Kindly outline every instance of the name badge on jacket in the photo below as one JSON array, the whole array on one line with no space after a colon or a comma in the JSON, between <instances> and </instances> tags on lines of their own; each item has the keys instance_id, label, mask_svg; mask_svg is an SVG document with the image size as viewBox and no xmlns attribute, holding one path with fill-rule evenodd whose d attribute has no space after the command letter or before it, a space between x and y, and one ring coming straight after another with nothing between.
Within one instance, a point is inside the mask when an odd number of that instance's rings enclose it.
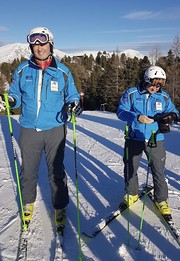
<instances>
[{"instance_id":1,"label":"name badge on jacket","mask_svg":"<svg viewBox=\"0 0 180 261\"><path fill-rule=\"evenodd\" d=\"M161 110L162 112L162 103L160 102L156 102L156 110Z\"/></svg>"},{"instance_id":2,"label":"name badge on jacket","mask_svg":"<svg viewBox=\"0 0 180 261\"><path fill-rule=\"evenodd\" d=\"M53 92L58 91L58 82L54 81L51 81L51 91L55 91Z\"/></svg>"}]
</instances>

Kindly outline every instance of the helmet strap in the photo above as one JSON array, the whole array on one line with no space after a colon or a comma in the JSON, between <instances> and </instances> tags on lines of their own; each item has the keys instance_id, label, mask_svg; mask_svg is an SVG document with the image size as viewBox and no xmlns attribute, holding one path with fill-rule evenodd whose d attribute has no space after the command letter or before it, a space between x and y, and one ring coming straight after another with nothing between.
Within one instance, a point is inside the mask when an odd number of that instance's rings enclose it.
<instances>
[{"instance_id":1,"label":"helmet strap","mask_svg":"<svg viewBox=\"0 0 180 261\"><path fill-rule=\"evenodd\" d=\"M53 46L50 42L50 51L52 55L53 53Z\"/></svg>"}]
</instances>

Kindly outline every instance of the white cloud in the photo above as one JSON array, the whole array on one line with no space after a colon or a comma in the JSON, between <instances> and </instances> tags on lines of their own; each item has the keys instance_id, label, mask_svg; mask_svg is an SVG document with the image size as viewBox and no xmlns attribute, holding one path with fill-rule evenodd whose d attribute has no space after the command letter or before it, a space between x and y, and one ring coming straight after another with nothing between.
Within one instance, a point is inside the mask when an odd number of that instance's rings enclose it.
<instances>
[{"instance_id":1,"label":"white cloud","mask_svg":"<svg viewBox=\"0 0 180 261\"><path fill-rule=\"evenodd\" d=\"M122 18L132 20L145 20L155 18L162 19L167 21L168 20L180 20L180 17L179 12L180 14L180 8L176 8L172 7L173 8L169 8L163 9L159 11L144 11L146 10L132 12L125 14L127 15L122 16Z\"/></svg>"},{"instance_id":2,"label":"white cloud","mask_svg":"<svg viewBox=\"0 0 180 261\"><path fill-rule=\"evenodd\" d=\"M9 30L5 27L0 25L0 32L4 32Z\"/></svg>"},{"instance_id":3,"label":"white cloud","mask_svg":"<svg viewBox=\"0 0 180 261\"><path fill-rule=\"evenodd\" d=\"M121 17L127 19L131 19L133 20L135 19L138 20L136 19L140 20L149 19L159 16L160 12L146 11L140 11L136 12L132 12L127 14Z\"/></svg>"}]
</instances>

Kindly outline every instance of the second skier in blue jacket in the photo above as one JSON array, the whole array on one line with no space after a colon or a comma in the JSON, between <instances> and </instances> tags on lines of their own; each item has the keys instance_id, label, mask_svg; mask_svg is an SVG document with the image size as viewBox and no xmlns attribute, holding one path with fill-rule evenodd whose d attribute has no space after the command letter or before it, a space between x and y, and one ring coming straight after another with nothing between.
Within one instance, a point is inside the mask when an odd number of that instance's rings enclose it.
<instances>
[{"instance_id":1,"label":"second skier in blue jacket","mask_svg":"<svg viewBox=\"0 0 180 261\"><path fill-rule=\"evenodd\" d=\"M121 97L117 112L117 115L120 120L127 122L127 130L126 137L123 161L124 159L124 171L126 194L123 199L125 203L131 205L138 199L138 189L139 191L138 177L137 173L142 153L145 152L152 172L154 185L154 194L156 205L163 214L170 214L170 208L167 201L168 197L168 189L164 174L166 153L164 146L164 133L168 132L171 129L169 127L171 123L176 122L179 116L177 110L171 100L170 97L162 88L165 84L166 78L166 73L160 66L150 66L145 72L143 81L141 82L139 86L130 88Z\"/></svg>"}]
</instances>

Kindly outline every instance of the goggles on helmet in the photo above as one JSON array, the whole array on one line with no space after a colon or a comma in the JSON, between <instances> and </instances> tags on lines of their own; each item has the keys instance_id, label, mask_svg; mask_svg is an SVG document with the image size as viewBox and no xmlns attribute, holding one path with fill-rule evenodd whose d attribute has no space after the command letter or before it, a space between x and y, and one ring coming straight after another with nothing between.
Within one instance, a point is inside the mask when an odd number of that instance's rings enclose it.
<instances>
[{"instance_id":1,"label":"goggles on helmet","mask_svg":"<svg viewBox=\"0 0 180 261\"><path fill-rule=\"evenodd\" d=\"M165 85L165 79L163 79L155 78L155 80L154 78L152 82L153 86L160 86L160 87Z\"/></svg>"},{"instance_id":2,"label":"goggles on helmet","mask_svg":"<svg viewBox=\"0 0 180 261\"><path fill-rule=\"evenodd\" d=\"M148 80L150 81L146 81L145 87L147 87L149 85L156 87L161 87L165 85L165 81L167 81L165 79L155 78L153 79Z\"/></svg>"},{"instance_id":3,"label":"goggles on helmet","mask_svg":"<svg viewBox=\"0 0 180 261\"><path fill-rule=\"evenodd\" d=\"M43 33L35 33L31 34L27 36L27 40L29 44L35 44L37 41L43 44L47 43L48 41L49 43L49 36L47 34Z\"/></svg>"}]
</instances>

